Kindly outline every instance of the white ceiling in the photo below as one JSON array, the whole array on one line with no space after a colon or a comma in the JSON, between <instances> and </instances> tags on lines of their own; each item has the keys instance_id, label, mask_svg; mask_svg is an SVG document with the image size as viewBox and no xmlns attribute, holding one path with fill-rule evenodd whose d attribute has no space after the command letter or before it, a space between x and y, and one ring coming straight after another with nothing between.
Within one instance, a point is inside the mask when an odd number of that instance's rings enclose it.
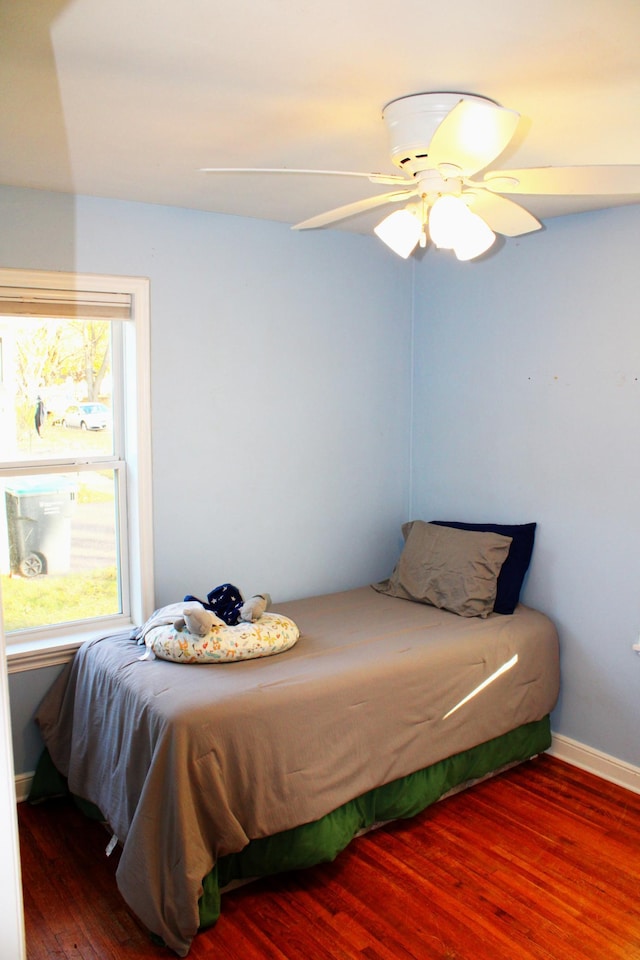
<instances>
[{"instance_id":1,"label":"white ceiling","mask_svg":"<svg viewBox=\"0 0 640 960\"><path fill-rule=\"evenodd\" d=\"M396 172L390 161L381 108L391 99L417 92L451 90L484 95L522 114L517 136L493 168L559 165L640 164L640 0L458 0L454 3L407 0L401 5L375 0L186 0L171 4L150 0L0 0L0 183L193 208L294 223L338 205L390 189L361 180L331 177L208 175L198 172L204 166L262 166ZM618 198L518 198L540 218L616 204ZM342 222L339 228L363 231L371 227L366 215ZM621 202L639 202L640 196L626 197Z\"/></svg>"}]
</instances>

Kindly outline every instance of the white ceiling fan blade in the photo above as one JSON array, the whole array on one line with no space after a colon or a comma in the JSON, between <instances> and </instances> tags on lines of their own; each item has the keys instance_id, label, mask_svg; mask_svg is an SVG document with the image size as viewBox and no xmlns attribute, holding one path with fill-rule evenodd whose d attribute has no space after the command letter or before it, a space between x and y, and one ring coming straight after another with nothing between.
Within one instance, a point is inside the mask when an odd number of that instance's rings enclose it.
<instances>
[{"instance_id":1,"label":"white ceiling fan blade","mask_svg":"<svg viewBox=\"0 0 640 960\"><path fill-rule=\"evenodd\" d=\"M370 210L388 203L403 201L417 193L419 189L415 188L407 191L386 193L344 205L313 217L294 225L292 229L298 230L311 229L324 226L347 217Z\"/></svg>"},{"instance_id":2,"label":"white ceiling fan blade","mask_svg":"<svg viewBox=\"0 0 640 960\"><path fill-rule=\"evenodd\" d=\"M470 209L484 220L494 232L511 237L522 235L540 229L542 225L533 215L518 204L501 196L483 191L472 191L463 193L464 199L468 202Z\"/></svg>"},{"instance_id":3,"label":"white ceiling fan blade","mask_svg":"<svg viewBox=\"0 0 640 960\"><path fill-rule=\"evenodd\" d=\"M479 102L472 100L461 100L444 119L437 128L429 146L428 154L431 165L437 168L442 164L448 175L452 175L457 168L457 176L469 176L485 167L503 151L513 136L519 120L519 113L488 102Z\"/></svg>"},{"instance_id":4,"label":"white ceiling fan blade","mask_svg":"<svg viewBox=\"0 0 640 960\"><path fill-rule=\"evenodd\" d=\"M391 174L356 172L350 171L306 169L282 168L224 168L200 168L199 172L206 173L239 174L279 174L336 176L365 178L374 183L389 184L408 184L406 177Z\"/></svg>"},{"instance_id":5,"label":"white ceiling fan blade","mask_svg":"<svg viewBox=\"0 0 640 960\"><path fill-rule=\"evenodd\" d=\"M544 167L527 169L494 171L485 176L481 185L494 192L539 195L627 195L640 194L640 165L596 165L592 166Z\"/></svg>"}]
</instances>

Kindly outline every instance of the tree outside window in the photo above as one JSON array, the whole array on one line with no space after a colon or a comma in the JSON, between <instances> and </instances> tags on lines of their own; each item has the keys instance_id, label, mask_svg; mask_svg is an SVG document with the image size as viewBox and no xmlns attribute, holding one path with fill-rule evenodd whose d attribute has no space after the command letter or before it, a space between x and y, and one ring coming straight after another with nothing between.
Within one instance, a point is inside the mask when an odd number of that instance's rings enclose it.
<instances>
[{"instance_id":1,"label":"tree outside window","mask_svg":"<svg viewBox=\"0 0 640 960\"><path fill-rule=\"evenodd\" d=\"M116 279L28 272L29 287L18 286L21 271L0 271L0 336L2 366L0 380L0 570L4 626L8 641L60 635L69 636L94 624L138 621L151 600L150 540L143 530L149 526L148 510L150 474L150 447L140 425L143 409L148 422L147 395L143 389L148 361L148 328L146 322L147 282L132 278ZM136 301L141 328L134 323Z\"/></svg>"}]
</instances>

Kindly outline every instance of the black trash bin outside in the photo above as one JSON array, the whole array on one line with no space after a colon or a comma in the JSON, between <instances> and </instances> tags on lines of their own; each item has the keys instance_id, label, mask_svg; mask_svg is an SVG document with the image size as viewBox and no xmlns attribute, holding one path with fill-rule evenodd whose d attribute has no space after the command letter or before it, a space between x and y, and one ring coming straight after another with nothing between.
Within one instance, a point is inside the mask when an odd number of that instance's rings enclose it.
<instances>
[{"instance_id":1,"label":"black trash bin outside","mask_svg":"<svg viewBox=\"0 0 640 960\"><path fill-rule=\"evenodd\" d=\"M26 577L33 577L42 574L68 573L70 569L71 551L71 521L76 505L77 486L66 477L58 475L46 475L31 478L24 477L14 484L5 486L5 495L9 548L10 571Z\"/></svg>"}]
</instances>

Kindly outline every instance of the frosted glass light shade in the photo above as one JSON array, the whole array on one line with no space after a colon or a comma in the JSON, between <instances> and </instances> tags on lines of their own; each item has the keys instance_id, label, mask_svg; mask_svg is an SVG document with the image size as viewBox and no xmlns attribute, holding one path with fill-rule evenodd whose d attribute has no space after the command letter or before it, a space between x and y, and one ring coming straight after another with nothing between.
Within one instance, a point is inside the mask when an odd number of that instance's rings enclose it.
<instances>
[{"instance_id":1,"label":"frosted glass light shade","mask_svg":"<svg viewBox=\"0 0 640 960\"><path fill-rule=\"evenodd\" d=\"M392 213L373 229L377 236L398 255L406 259L412 252L418 243L422 230L421 222L410 211L403 209Z\"/></svg>"},{"instance_id":2,"label":"frosted glass light shade","mask_svg":"<svg viewBox=\"0 0 640 960\"><path fill-rule=\"evenodd\" d=\"M469 212L465 203L457 197L450 195L443 195L436 200L430 210L428 223L430 239L439 249L453 249L456 239L461 233L464 228L464 223L466 216Z\"/></svg>"},{"instance_id":3,"label":"frosted glass light shade","mask_svg":"<svg viewBox=\"0 0 640 960\"><path fill-rule=\"evenodd\" d=\"M495 235L488 225L477 215L471 212L463 200L451 195L445 195L438 198L432 206L429 216L429 234L436 247L443 249L453 249L459 260L468 260L478 256L487 250L495 240Z\"/></svg>"},{"instance_id":4,"label":"frosted glass light shade","mask_svg":"<svg viewBox=\"0 0 640 960\"><path fill-rule=\"evenodd\" d=\"M491 247L495 240L495 234L482 218L468 210L468 216L464 223L464 229L454 244L453 248L457 258L462 261L469 260L479 256Z\"/></svg>"}]
</instances>

